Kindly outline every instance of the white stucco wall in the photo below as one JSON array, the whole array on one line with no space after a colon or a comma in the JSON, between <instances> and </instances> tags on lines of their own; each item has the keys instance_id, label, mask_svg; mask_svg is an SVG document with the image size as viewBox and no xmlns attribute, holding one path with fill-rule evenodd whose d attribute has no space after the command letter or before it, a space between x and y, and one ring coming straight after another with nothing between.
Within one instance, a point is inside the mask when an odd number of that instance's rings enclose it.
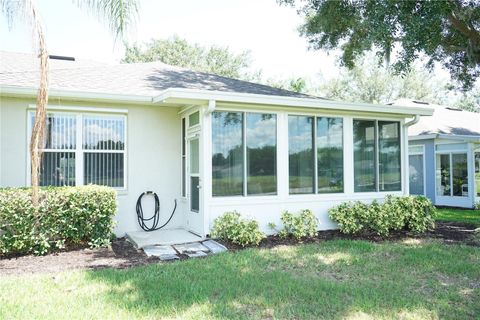
<instances>
[{"instance_id":1,"label":"white stucco wall","mask_svg":"<svg viewBox=\"0 0 480 320\"><path fill-rule=\"evenodd\" d=\"M408 194L408 174L406 168L408 162L406 133L403 127L404 117L394 115L387 117L376 114L357 114L317 110L318 111L284 108L247 106L243 107L229 107L218 105L219 110L262 111L276 113L278 121L277 134L277 162L278 196L260 196L217 198L211 196L211 126L209 114L202 118L200 136L201 213L203 217L202 234L208 234L215 218L227 211L236 210L248 217L256 219L265 232L273 232L266 227L270 221L280 225L281 212L285 210L297 212L301 209L311 209L320 220L319 229L331 229L337 227L328 218L328 208L347 200L360 200L369 202L375 199L382 200L386 194ZM188 227L189 216L187 199L181 199L181 115L178 108L165 106L119 105L96 103L64 102L52 99L48 105L58 108L101 108L106 110L102 112L127 110L127 156L126 169L127 189L118 191L117 235L122 236L125 232L139 230L135 209L136 200L143 191L152 190L158 194L161 202L161 219L167 219L173 207L173 200L178 199L177 213L167 228ZM293 113L313 115L336 116L340 115L344 117L344 181L345 192L341 194L288 195L288 138L287 125L288 115ZM353 193L353 141L352 122L354 118L393 120L401 122L402 166L402 191L387 193ZM34 100L2 98L0 108L0 186L26 186L28 179L27 115L29 104L35 104ZM152 212L151 199L144 207L145 214L149 216ZM205 115L206 106L200 110Z\"/></svg>"},{"instance_id":2,"label":"white stucco wall","mask_svg":"<svg viewBox=\"0 0 480 320\"><path fill-rule=\"evenodd\" d=\"M49 106L74 108L93 107L115 110L127 110L127 156L126 169L127 189L118 191L118 208L116 234L121 236L128 231L140 230L136 219L135 205L139 194L147 190L151 190L157 193L161 202L161 212L162 218L167 218L173 208L173 202L175 198L179 199L177 213L169 225L172 228L184 225L184 202L180 201L181 165L180 159L181 145L180 117L178 113L178 108L145 106L113 105L98 103L63 102L56 100L51 100ZM27 131L27 116L29 105L34 104L34 100L7 98L2 97L0 105L0 186L5 187L9 186L14 187L27 185L28 160ZM152 213L151 199L146 201L144 209L146 216ZM70 108L69 112L76 112Z\"/></svg>"}]
</instances>

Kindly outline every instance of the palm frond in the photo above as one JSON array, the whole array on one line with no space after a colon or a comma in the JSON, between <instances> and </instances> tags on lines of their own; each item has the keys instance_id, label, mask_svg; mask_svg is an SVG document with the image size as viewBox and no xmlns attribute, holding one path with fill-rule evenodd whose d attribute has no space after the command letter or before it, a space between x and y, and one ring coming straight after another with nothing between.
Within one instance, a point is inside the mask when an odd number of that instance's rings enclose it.
<instances>
[{"instance_id":1,"label":"palm frond","mask_svg":"<svg viewBox=\"0 0 480 320\"><path fill-rule=\"evenodd\" d=\"M0 0L0 8L1 12L5 17L8 23L8 26L11 28L13 24L14 20L15 17L19 17L25 14L25 1L15 0Z\"/></svg>"},{"instance_id":2,"label":"palm frond","mask_svg":"<svg viewBox=\"0 0 480 320\"><path fill-rule=\"evenodd\" d=\"M133 25L136 21L138 10L138 2L135 0L77 0L77 4L81 9L86 8L89 12L98 17L101 21L105 21L108 25L110 30L115 37L115 41L119 37L123 37L127 29Z\"/></svg>"}]
</instances>

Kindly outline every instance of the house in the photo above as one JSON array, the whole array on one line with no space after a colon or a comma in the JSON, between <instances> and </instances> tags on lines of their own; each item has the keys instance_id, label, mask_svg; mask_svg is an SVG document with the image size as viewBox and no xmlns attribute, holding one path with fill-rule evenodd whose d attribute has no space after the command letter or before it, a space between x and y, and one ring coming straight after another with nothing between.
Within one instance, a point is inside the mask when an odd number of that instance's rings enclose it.
<instances>
[{"instance_id":1,"label":"house","mask_svg":"<svg viewBox=\"0 0 480 320\"><path fill-rule=\"evenodd\" d=\"M409 128L409 140L410 194L426 195L435 205L471 208L480 200L480 114L469 112L456 108L430 104L435 110L433 117L421 117L420 121ZM424 102L402 100L400 104L414 106L419 105L426 106Z\"/></svg>"},{"instance_id":2,"label":"house","mask_svg":"<svg viewBox=\"0 0 480 320\"><path fill-rule=\"evenodd\" d=\"M183 228L202 236L208 234L215 218L227 211L235 210L258 221L262 229L268 232L267 223L272 222L279 224L282 210L312 209L320 220L319 229L329 229L337 227L327 216L328 208L348 200L370 201L384 198L386 194L408 195L408 149L407 129L413 117L433 115L431 106L393 106L332 101L238 80L173 67L158 62L148 63L107 65L53 58L51 63L47 134L41 171L41 185L78 185L94 183L114 187L118 192L117 234L139 230L135 208L137 199L143 191L151 190L157 193L161 202L162 221L167 219L177 198L179 203L174 216L167 228ZM2 52L0 80L0 186L29 186L28 141L35 108L35 96L39 77L35 58L21 54ZM145 216L154 210L144 207ZM152 203L145 199L146 207Z\"/></svg>"}]
</instances>

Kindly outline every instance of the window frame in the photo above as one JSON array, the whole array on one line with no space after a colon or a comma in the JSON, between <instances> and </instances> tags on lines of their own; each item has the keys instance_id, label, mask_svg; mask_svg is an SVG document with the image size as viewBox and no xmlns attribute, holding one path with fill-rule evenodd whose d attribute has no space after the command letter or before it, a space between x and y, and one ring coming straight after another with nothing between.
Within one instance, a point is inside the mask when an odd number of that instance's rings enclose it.
<instances>
[{"instance_id":1,"label":"window frame","mask_svg":"<svg viewBox=\"0 0 480 320\"><path fill-rule=\"evenodd\" d=\"M480 147L474 147L472 153L474 162L473 171L473 178L474 194L474 198L479 199L480 199L480 187L478 187L476 175L477 175L476 170L477 163L476 160L476 154L478 154L480 158ZM479 170L479 174L480 176L480 172ZM480 167L480 162L479 165Z\"/></svg>"},{"instance_id":2,"label":"window frame","mask_svg":"<svg viewBox=\"0 0 480 320\"><path fill-rule=\"evenodd\" d=\"M286 122L287 136L289 139L290 135L288 121L290 116L308 117L313 118L312 144L313 156L313 192L309 193L290 193L290 176L288 171L287 173L287 192L289 196L293 196L324 195L340 195L346 193L345 160L345 141L346 137L345 132L345 116L341 115L336 115L312 113L286 113ZM342 192L318 192L318 184L318 146L317 137L318 129L318 118L327 118L342 119L342 159L343 163L342 165L343 169L342 176ZM287 140L287 169L290 165L289 152L289 144Z\"/></svg>"},{"instance_id":3,"label":"window frame","mask_svg":"<svg viewBox=\"0 0 480 320\"><path fill-rule=\"evenodd\" d=\"M402 129L403 125L403 121L396 119L360 117L352 117L352 142L354 142L354 135L353 129L355 121L373 121L375 124L375 128L374 132L375 136L375 143L374 141L375 149L374 159L375 171L375 190L371 191L355 191L355 158L354 143L352 145L353 174L352 178L353 188L353 193L357 194L380 193L384 194L404 192L405 188L404 184L405 166L405 152L409 152L404 150L404 135ZM400 190L380 190L380 143L379 122L393 122L398 123L399 144L400 152Z\"/></svg>"},{"instance_id":4,"label":"window frame","mask_svg":"<svg viewBox=\"0 0 480 320\"><path fill-rule=\"evenodd\" d=\"M468 173L468 152L465 150L460 150L446 151L442 150L435 152L435 190L435 196L441 198L453 198L468 199L470 196L470 183L469 179L470 179L469 175L467 174L467 184L469 188L468 195L466 196L459 196L453 195L453 155L465 155L467 159L467 171ZM449 155L449 175L450 195L440 195L436 192L438 191L437 186L438 185L437 180L437 167L439 163L436 157L440 155Z\"/></svg>"},{"instance_id":5,"label":"window frame","mask_svg":"<svg viewBox=\"0 0 480 320\"><path fill-rule=\"evenodd\" d=\"M42 152L71 152L75 154L75 186L80 186L85 185L84 180L84 155L87 153L114 153L123 154L123 186L119 187L111 187L119 192L126 192L128 189L128 129L128 111L124 110L108 109L102 108L95 112L95 108L83 107L67 107L63 108L53 107L47 109L47 114L57 114L74 116L76 123L75 149L42 149ZM123 136L124 144L124 150L89 149L84 149L83 142L84 142L83 131L83 121L85 116L118 117L123 120L124 128ZM29 148L31 139L32 123L31 119L35 116L35 105L30 105L27 111L27 139L26 144L27 160L26 185L31 187L31 160Z\"/></svg>"},{"instance_id":6,"label":"window frame","mask_svg":"<svg viewBox=\"0 0 480 320\"><path fill-rule=\"evenodd\" d=\"M279 168L279 135L280 129L279 125L280 121L280 113L275 111L267 110L226 109L218 108L212 112L227 113L240 113L242 116L242 162L243 173L242 178L243 179L242 186L242 194L234 195L213 195L213 169L210 173L211 188L210 195L213 199L240 198L253 198L258 197L263 198L274 197L278 197L280 193L279 174L278 176ZM275 164L276 190L275 194L248 194L248 182L247 135L247 114L270 114L275 116ZM213 153L213 131L212 129L209 137L211 145L209 160L210 165L212 165ZM213 121L211 121L210 128L213 128Z\"/></svg>"}]
</instances>

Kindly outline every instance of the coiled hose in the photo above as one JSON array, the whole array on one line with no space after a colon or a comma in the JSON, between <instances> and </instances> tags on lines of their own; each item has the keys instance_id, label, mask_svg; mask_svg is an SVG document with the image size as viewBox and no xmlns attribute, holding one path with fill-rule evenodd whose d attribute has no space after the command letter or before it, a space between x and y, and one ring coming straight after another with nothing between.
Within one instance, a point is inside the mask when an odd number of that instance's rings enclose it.
<instances>
[{"instance_id":1,"label":"coiled hose","mask_svg":"<svg viewBox=\"0 0 480 320\"><path fill-rule=\"evenodd\" d=\"M146 191L141 194L138 199L136 205L136 209L138 222L141 228L145 231L149 232L161 229L169 223L173 216L176 210L177 206L177 199L174 200L174 208L168 220L162 225L158 226L160 219L160 201L158 196L155 192L151 191ZM155 203L155 208L153 216L149 218L145 218L143 212L142 204L141 202L144 195L153 195Z\"/></svg>"}]
</instances>

